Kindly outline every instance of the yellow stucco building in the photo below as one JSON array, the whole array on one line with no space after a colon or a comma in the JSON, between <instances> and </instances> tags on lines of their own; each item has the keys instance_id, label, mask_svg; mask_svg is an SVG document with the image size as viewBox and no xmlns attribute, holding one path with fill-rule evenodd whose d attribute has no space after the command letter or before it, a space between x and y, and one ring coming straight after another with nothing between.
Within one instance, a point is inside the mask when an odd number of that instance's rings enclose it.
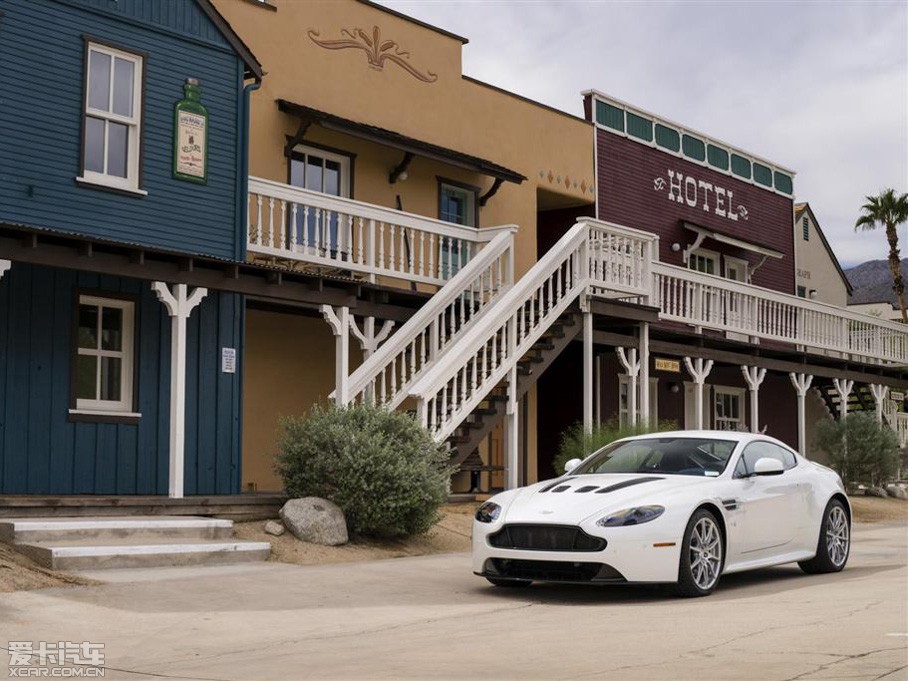
<instances>
[{"instance_id":1,"label":"yellow stucco building","mask_svg":"<svg viewBox=\"0 0 908 681\"><path fill-rule=\"evenodd\" d=\"M463 75L461 56L468 40L370 3L354 0L249 2L218 0L215 4L259 58L267 75L252 98L249 160L250 192L255 192L258 178L360 203L337 203L357 219L376 215L366 204L460 225L481 233L492 227L515 224L514 273L520 276L553 240L573 224L572 213L592 214L595 198L592 124ZM336 339L316 305L292 307L250 297L247 304L244 387L243 488L271 491L280 487L272 468L280 416L305 413L316 401L327 399L335 386ZM250 201L250 258L273 263L276 268L300 268L299 262L273 255L267 246L277 209L269 204L270 193L264 202L265 219L255 197ZM415 296L436 290L441 281L410 282L324 266L320 275L347 277L358 286L374 287L377 300L386 302L402 291ZM318 227L310 213L288 217L286 206L278 222L288 231L317 241L325 254L344 246L332 212ZM376 249L385 248L384 257L433 257L433 252L402 226L398 233L384 232ZM526 422L520 444L526 477L535 475L535 390L530 390L520 406ZM480 449L486 465L501 459L499 431L493 432ZM436 245L437 260L448 266L459 257ZM361 346L354 341L350 346L351 370L361 361ZM370 323L354 307L351 312L363 330ZM283 189L267 185L279 200Z\"/></svg>"}]
</instances>

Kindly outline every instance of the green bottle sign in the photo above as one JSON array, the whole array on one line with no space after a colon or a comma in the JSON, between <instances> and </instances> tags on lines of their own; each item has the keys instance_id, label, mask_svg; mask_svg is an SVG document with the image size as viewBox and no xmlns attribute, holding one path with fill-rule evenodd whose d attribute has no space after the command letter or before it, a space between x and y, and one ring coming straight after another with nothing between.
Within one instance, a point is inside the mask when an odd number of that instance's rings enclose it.
<instances>
[{"instance_id":1,"label":"green bottle sign","mask_svg":"<svg viewBox=\"0 0 908 681\"><path fill-rule=\"evenodd\" d=\"M197 79L187 78L184 88L184 98L176 103L174 111L174 143L173 176L178 179L203 184L207 183L208 137L208 111L201 103L201 86Z\"/></svg>"}]
</instances>

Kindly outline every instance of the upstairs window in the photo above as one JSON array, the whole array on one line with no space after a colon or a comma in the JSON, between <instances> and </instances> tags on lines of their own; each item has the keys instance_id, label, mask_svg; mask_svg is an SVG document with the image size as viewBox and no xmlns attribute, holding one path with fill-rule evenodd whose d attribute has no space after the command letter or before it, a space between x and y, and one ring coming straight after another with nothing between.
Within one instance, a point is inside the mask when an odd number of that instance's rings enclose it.
<instances>
[{"instance_id":1,"label":"upstairs window","mask_svg":"<svg viewBox=\"0 0 908 681\"><path fill-rule=\"evenodd\" d=\"M477 196L478 191L474 188L457 185L444 181L439 182L439 218L447 222L473 227L477 226L476 214Z\"/></svg>"},{"instance_id":2,"label":"upstairs window","mask_svg":"<svg viewBox=\"0 0 908 681\"><path fill-rule=\"evenodd\" d=\"M86 50L82 174L78 180L124 190L144 193L139 189L143 67L143 57L96 43L88 42Z\"/></svg>"}]
</instances>

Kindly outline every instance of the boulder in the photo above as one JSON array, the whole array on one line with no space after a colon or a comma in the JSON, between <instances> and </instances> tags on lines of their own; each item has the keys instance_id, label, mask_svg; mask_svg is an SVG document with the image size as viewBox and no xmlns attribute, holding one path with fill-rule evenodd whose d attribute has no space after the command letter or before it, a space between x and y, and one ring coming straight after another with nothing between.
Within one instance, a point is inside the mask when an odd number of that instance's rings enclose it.
<instances>
[{"instance_id":1,"label":"boulder","mask_svg":"<svg viewBox=\"0 0 908 681\"><path fill-rule=\"evenodd\" d=\"M883 488L879 487L867 487L864 491L864 495L873 497L886 498L887 494Z\"/></svg>"},{"instance_id":2,"label":"boulder","mask_svg":"<svg viewBox=\"0 0 908 681\"><path fill-rule=\"evenodd\" d=\"M894 498L904 500L908 500L908 492L903 486L895 484L887 484L884 489L887 495Z\"/></svg>"},{"instance_id":3,"label":"boulder","mask_svg":"<svg viewBox=\"0 0 908 681\"><path fill-rule=\"evenodd\" d=\"M267 534L275 536L282 536L285 532L285 527L280 521L276 520L269 520L265 522L263 530Z\"/></svg>"},{"instance_id":4,"label":"boulder","mask_svg":"<svg viewBox=\"0 0 908 681\"><path fill-rule=\"evenodd\" d=\"M335 546L347 543L348 535L345 518L342 510L334 503L325 499L313 497L288 500L280 510L280 515L284 525L294 536L303 541L322 545Z\"/></svg>"}]
</instances>

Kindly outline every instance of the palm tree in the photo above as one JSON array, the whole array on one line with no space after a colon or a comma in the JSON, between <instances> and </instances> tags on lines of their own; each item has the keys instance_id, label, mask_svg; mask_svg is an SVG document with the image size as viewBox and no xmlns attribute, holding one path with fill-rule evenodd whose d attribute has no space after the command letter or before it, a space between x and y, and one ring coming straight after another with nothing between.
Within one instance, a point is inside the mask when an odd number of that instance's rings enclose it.
<instances>
[{"instance_id":1,"label":"palm tree","mask_svg":"<svg viewBox=\"0 0 908 681\"><path fill-rule=\"evenodd\" d=\"M908 324L908 314L906 314L905 289L900 262L897 231L898 226L908 221L908 194L896 195L894 190L890 188L884 190L877 196L866 196L867 203L861 207L862 213L855 223L855 230L872 230L881 225L885 227L889 248L888 260L893 279L893 288L898 298L901 313L902 321Z\"/></svg>"}]
</instances>

